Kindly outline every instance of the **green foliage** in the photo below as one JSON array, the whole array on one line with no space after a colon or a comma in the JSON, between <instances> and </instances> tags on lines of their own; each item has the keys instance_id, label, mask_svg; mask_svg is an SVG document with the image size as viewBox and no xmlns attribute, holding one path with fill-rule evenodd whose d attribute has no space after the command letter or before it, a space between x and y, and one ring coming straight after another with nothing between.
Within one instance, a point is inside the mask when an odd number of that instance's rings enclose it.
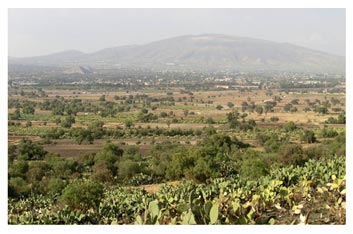
<instances>
[{"instance_id":1,"label":"green foliage","mask_svg":"<svg viewBox=\"0 0 353 234\"><path fill-rule=\"evenodd\" d=\"M99 101L103 102L107 100L106 99L105 97L107 96L103 95L99 98Z\"/></svg>"},{"instance_id":2,"label":"green foliage","mask_svg":"<svg viewBox=\"0 0 353 234\"><path fill-rule=\"evenodd\" d=\"M264 110L262 106L256 106L255 110L257 114L258 113L260 116L264 111Z\"/></svg>"},{"instance_id":3,"label":"green foliage","mask_svg":"<svg viewBox=\"0 0 353 234\"><path fill-rule=\"evenodd\" d=\"M9 177L20 177L25 178L27 172L29 168L29 165L27 161L22 160L18 160L9 165L9 167L8 174L9 172Z\"/></svg>"},{"instance_id":4,"label":"green foliage","mask_svg":"<svg viewBox=\"0 0 353 234\"><path fill-rule=\"evenodd\" d=\"M74 117L70 115L71 116L66 116L65 118L61 120L60 125L61 127L66 128L71 128L72 124L75 123L75 119Z\"/></svg>"},{"instance_id":5,"label":"green foliage","mask_svg":"<svg viewBox=\"0 0 353 234\"><path fill-rule=\"evenodd\" d=\"M59 178L50 178L47 185L46 184L47 194L53 195L60 194L61 194L62 190L66 187L66 182L63 180Z\"/></svg>"},{"instance_id":6,"label":"green foliage","mask_svg":"<svg viewBox=\"0 0 353 234\"><path fill-rule=\"evenodd\" d=\"M34 115L35 111L34 107L27 103L24 103L23 108L23 114L29 114Z\"/></svg>"},{"instance_id":7,"label":"green foliage","mask_svg":"<svg viewBox=\"0 0 353 234\"><path fill-rule=\"evenodd\" d=\"M221 105L217 105L216 108L218 110L222 110L223 108L223 106Z\"/></svg>"},{"instance_id":8,"label":"green foliage","mask_svg":"<svg viewBox=\"0 0 353 234\"><path fill-rule=\"evenodd\" d=\"M31 183L35 183L36 181L40 181L47 173L48 175L48 171L50 171L50 168L48 164L44 162L40 161L34 161L29 164L29 168L26 174L27 178L27 181Z\"/></svg>"},{"instance_id":9,"label":"green foliage","mask_svg":"<svg viewBox=\"0 0 353 234\"><path fill-rule=\"evenodd\" d=\"M320 114L323 114L324 115L328 113L328 108L324 106L317 106L314 110L314 112L316 112Z\"/></svg>"},{"instance_id":10,"label":"green foliage","mask_svg":"<svg viewBox=\"0 0 353 234\"><path fill-rule=\"evenodd\" d=\"M87 210L91 208L97 209L101 200L103 196L103 186L99 183L88 180L76 180L68 185L63 191L61 196L61 200L72 209L76 209Z\"/></svg>"},{"instance_id":11,"label":"green foliage","mask_svg":"<svg viewBox=\"0 0 353 234\"><path fill-rule=\"evenodd\" d=\"M316 224L328 222L338 224L345 223L345 202L346 197L345 162L344 157L337 157L333 159L310 160L300 167L291 166L274 168L269 175L256 178L252 181L241 177L215 179L205 184L199 184L189 181L184 181L176 186L165 184L155 194L149 194L144 189L119 187L106 190L96 189L97 184L91 181L76 181L67 186L61 198L65 195L71 198L63 202L70 201L71 205L67 206L58 205L49 197L35 195L19 200L9 199L8 216L9 224L130 224L272 224L283 224L300 223L299 214L305 214L304 209L312 214L306 222ZM86 202L74 202L74 201L82 200ZM321 217L314 214L321 213ZM94 200L88 198L92 196ZM97 207L92 209L88 207Z\"/></svg>"},{"instance_id":12,"label":"green foliage","mask_svg":"<svg viewBox=\"0 0 353 234\"><path fill-rule=\"evenodd\" d=\"M82 144L82 142L86 141L90 144L92 144L94 140L94 138L93 134L90 130L82 128L72 128L70 132L70 134L75 140L78 144Z\"/></svg>"},{"instance_id":13,"label":"green foliage","mask_svg":"<svg viewBox=\"0 0 353 234\"><path fill-rule=\"evenodd\" d=\"M69 178L71 174L77 171L77 166L78 168L77 162L73 160L67 160L58 155L50 153L47 156L46 154L45 160L52 170L56 178L66 179Z\"/></svg>"},{"instance_id":14,"label":"green foliage","mask_svg":"<svg viewBox=\"0 0 353 234\"><path fill-rule=\"evenodd\" d=\"M131 177L142 172L143 172L143 168L142 168L140 163L134 161L129 159L127 159L119 162L118 167L119 176L126 179Z\"/></svg>"},{"instance_id":15,"label":"green foliage","mask_svg":"<svg viewBox=\"0 0 353 234\"><path fill-rule=\"evenodd\" d=\"M133 120L129 119L127 119L127 121L126 119L124 123L126 128L131 128L135 125L134 124Z\"/></svg>"},{"instance_id":16,"label":"green foliage","mask_svg":"<svg viewBox=\"0 0 353 234\"><path fill-rule=\"evenodd\" d=\"M321 137L326 138L332 138L337 136L338 134L338 132L332 128L330 128L326 126L321 130Z\"/></svg>"},{"instance_id":17,"label":"green foliage","mask_svg":"<svg viewBox=\"0 0 353 234\"><path fill-rule=\"evenodd\" d=\"M118 174L117 173L116 163L123 155L123 150L121 149L116 145L109 141L104 144L104 145L102 150L97 153L94 157L95 164L93 168L93 178L101 182L110 182L113 177Z\"/></svg>"},{"instance_id":18,"label":"green foliage","mask_svg":"<svg viewBox=\"0 0 353 234\"><path fill-rule=\"evenodd\" d=\"M346 118L345 114L340 114L337 118L329 117L325 122L325 123L330 124L345 124L346 122Z\"/></svg>"},{"instance_id":19,"label":"green foliage","mask_svg":"<svg viewBox=\"0 0 353 234\"><path fill-rule=\"evenodd\" d=\"M27 196L29 195L31 191L31 187L30 186L23 178L19 177L11 177L8 182L8 196L14 198L20 197Z\"/></svg>"},{"instance_id":20,"label":"green foliage","mask_svg":"<svg viewBox=\"0 0 353 234\"><path fill-rule=\"evenodd\" d=\"M47 152L43 149L43 147L34 143L30 140L26 139L22 139L18 145L18 158L24 160L42 160Z\"/></svg>"},{"instance_id":21,"label":"green foliage","mask_svg":"<svg viewBox=\"0 0 353 234\"><path fill-rule=\"evenodd\" d=\"M251 150L247 150L242 157L242 160L240 170L240 176L247 179L251 180L255 180L255 179L265 175L268 174L269 170L269 165L267 165L265 158L258 153L258 152Z\"/></svg>"},{"instance_id":22,"label":"green foliage","mask_svg":"<svg viewBox=\"0 0 353 234\"><path fill-rule=\"evenodd\" d=\"M316 137L314 132L310 130L304 130L303 134L301 136L301 141L303 141L310 144L313 143L317 142L316 141Z\"/></svg>"},{"instance_id":23,"label":"green foliage","mask_svg":"<svg viewBox=\"0 0 353 234\"><path fill-rule=\"evenodd\" d=\"M283 124L282 127L286 132L291 132L297 129L297 127L294 122L290 121L290 122Z\"/></svg>"}]
</instances>

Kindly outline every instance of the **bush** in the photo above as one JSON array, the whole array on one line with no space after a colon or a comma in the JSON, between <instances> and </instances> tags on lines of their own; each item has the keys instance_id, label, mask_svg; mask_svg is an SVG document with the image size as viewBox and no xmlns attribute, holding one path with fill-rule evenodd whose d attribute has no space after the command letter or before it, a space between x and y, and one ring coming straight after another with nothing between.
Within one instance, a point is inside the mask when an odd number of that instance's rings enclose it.
<instances>
[{"instance_id":1,"label":"bush","mask_svg":"<svg viewBox=\"0 0 353 234\"><path fill-rule=\"evenodd\" d=\"M303 141L310 144L313 143L317 142L316 141L315 133L313 131L309 130L305 130L303 134L301 136L301 141Z\"/></svg>"},{"instance_id":2,"label":"bush","mask_svg":"<svg viewBox=\"0 0 353 234\"><path fill-rule=\"evenodd\" d=\"M50 153L45 157L45 160L51 168L54 173L56 177L65 179L69 177L72 173L76 171L77 167L77 162L73 160L67 160L57 155Z\"/></svg>"},{"instance_id":3,"label":"bush","mask_svg":"<svg viewBox=\"0 0 353 234\"><path fill-rule=\"evenodd\" d=\"M210 168L209 164L202 158L198 158L198 160L194 163L196 163L195 165L189 173L187 173L189 178L190 177L199 182L204 182L212 176L212 171Z\"/></svg>"},{"instance_id":4,"label":"bush","mask_svg":"<svg viewBox=\"0 0 353 234\"><path fill-rule=\"evenodd\" d=\"M286 165L304 165L305 161L306 163L307 158L303 153L303 149L301 145L292 143L288 143L282 145L279 150L279 154L281 162Z\"/></svg>"},{"instance_id":5,"label":"bush","mask_svg":"<svg viewBox=\"0 0 353 234\"><path fill-rule=\"evenodd\" d=\"M283 124L282 127L286 132L291 132L297 129L297 127L294 122L290 121L290 122Z\"/></svg>"},{"instance_id":6,"label":"bush","mask_svg":"<svg viewBox=\"0 0 353 234\"><path fill-rule=\"evenodd\" d=\"M245 178L251 180L255 180L262 176L267 175L269 171L269 167L263 157L257 152L251 150L244 153L240 168L240 176L241 178Z\"/></svg>"},{"instance_id":7,"label":"bush","mask_svg":"<svg viewBox=\"0 0 353 234\"><path fill-rule=\"evenodd\" d=\"M322 130L321 132L321 136L324 138L332 138L337 136L338 134L338 132L331 128L329 128L325 126Z\"/></svg>"},{"instance_id":8,"label":"bush","mask_svg":"<svg viewBox=\"0 0 353 234\"><path fill-rule=\"evenodd\" d=\"M10 178L8 184L8 196L11 197L15 198L29 195L31 190L30 186L23 178L19 177L12 177L14 178Z\"/></svg>"},{"instance_id":9,"label":"bush","mask_svg":"<svg viewBox=\"0 0 353 234\"><path fill-rule=\"evenodd\" d=\"M96 209L98 208L101 199L103 195L103 186L96 182L88 180L76 180L67 186L63 191L61 198L62 202L67 205L72 209L76 209L87 210L91 208Z\"/></svg>"},{"instance_id":10,"label":"bush","mask_svg":"<svg viewBox=\"0 0 353 234\"><path fill-rule=\"evenodd\" d=\"M40 181L50 169L48 164L44 162L38 161L34 162L33 161L30 165L29 163L29 168L27 174L27 181L33 183L36 181Z\"/></svg>"},{"instance_id":11,"label":"bush","mask_svg":"<svg viewBox=\"0 0 353 234\"><path fill-rule=\"evenodd\" d=\"M272 122L278 122L279 120L279 118L277 117L271 117L270 120Z\"/></svg>"},{"instance_id":12,"label":"bush","mask_svg":"<svg viewBox=\"0 0 353 234\"><path fill-rule=\"evenodd\" d=\"M313 146L309 147L304 150L304 153L308 159L313 159L328 158L330 156L330 152L329 152L321 145L319 146Z\"/></svg>"},{"instance_id":13,"label":"bush","mask_svg":"<svg viewBox=\"0 0 353 234\"><path fill-rule=\"evenodd\" d=\"M218 110L222 110L223 108L223 106L221 105L217 105L216 108Z\"/></svg>"},{"instance_id":14,"label":"bush","mask_svg":"<svg viewBox=\"0 0 353 234\"><path fill-rule=\"evenodd\" d=\"M118 173L120 177L125 178L129 178L141 172L142 172L142 170L140 166L140 163L133 161L129 159L127 159L120 162L119 161L118 168Z\"/></svg>"},{"instance_id":15,"label":"bush","mask_svg":"<svg viewBox=\"0 0 353 234\"><path fill-rule=\"evenodd\" d=\"M27 172L29 168L28 162L27 161L19 160L17 161L15 161L9 168L9 177L20 177L25 178Z\"/></svg>"},{"instance_id":16,"label":"bush","mask_svg":"<svg viewBox=\"0 0 353 234\"><path fill-rule=\"evenodd\" d=\"M94 165L92 169L93 169L92 175L91 176L94 181L105 183L103 182L111 182L113 178L113 174L111 169L109 167L108 163L104 161L100 161Z\"/></svg>"},{"instance_id":17,"label":"bush","mask_svg":"<svg viewBox=\"0 0 353 234\"><path fill-rule=\"evenodd\" d=\"M52 194L53 195L57 194L61 194L63 189L65 188L66 184L67 183L63 180L58 178L50 178L46 187L47 191L48 194Z\"/></svg>"},{"instance_id":18,"label":"bush","mask_svg":"<svg viewBox=\"0 0 353 234\"><path fill-rule=\"evenodd\" d=\"M18 158L24 160L42 160L47 152L43 149L43 147L38 145L34 143L30 140L24 139L22 139L19 144L18 147L18 154L19 154Z\"/></svg>"}]
</instances>

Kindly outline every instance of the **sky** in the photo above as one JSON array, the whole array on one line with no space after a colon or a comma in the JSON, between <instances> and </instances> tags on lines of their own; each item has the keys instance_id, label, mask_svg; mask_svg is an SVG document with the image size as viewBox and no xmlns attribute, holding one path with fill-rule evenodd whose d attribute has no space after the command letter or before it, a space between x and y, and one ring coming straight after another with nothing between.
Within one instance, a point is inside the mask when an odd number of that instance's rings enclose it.
<instances>
[{"instance_id":1,"label":"sky","mask_svg":"<svg viewBox=\"0 0 353 234\"><path fill-rule=\"evenodd\" d=\"M268 8L264 9L248 8L240 9L228 8L224 9L218 8L196 9L118 9L57 9L53 8L49 9L13 9L8 10L8 56L19 57L38 56L73 49L88 53L111 47L135 44L143 44L171 37L184 35L214 33L262 39L273 41L290 43L338 55L345 55L346 48L346 19L345 9L320 8L274 9Z\"/></svg>"}]
</instances>

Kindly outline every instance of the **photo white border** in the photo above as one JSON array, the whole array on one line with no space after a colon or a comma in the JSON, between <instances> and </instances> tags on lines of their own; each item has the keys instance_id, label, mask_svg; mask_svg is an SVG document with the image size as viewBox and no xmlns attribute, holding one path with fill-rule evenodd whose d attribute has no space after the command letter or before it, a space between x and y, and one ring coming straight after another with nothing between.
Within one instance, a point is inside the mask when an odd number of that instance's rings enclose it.
<instances>
[{"instance_id":1,"label":"photo white border","mask_svg":"<svg viewBox=\"0 0 353 234\"><path fill-rule=\"evenodd\" d=\"M58 226L42 225L8 225L7 222L7 69L8 33L7 24L8 20L7 16L8 8L346 8L346 81L347 93L346 91L347 130L353 129L352 122L349 117L352 116L352 94L349 89L353 88L352 65L352 53L353 49L351 44L353 41L352 35L353 9L350 0L298 0L294 1L276 0L253 0L241 1L219 0L181 0L177 1L155 0L102 1L76 0L46 1L44 0L14 0L10 1L5 0L0 2L0 34L1 32L0 49L1 53L0 58L0 83L0 93L2 101L0 105L1 121L0 125L1 133L0 182L1 186L0 201L0 223L0 233L34 233L38 234L43 233L62 233L66 232L89 233L107 232L122 233L154 233L158 232L165 233L196 232L216 233L254 232L269 233L285 232L296 233L306 233L314 231L320 233L353 233L351 212L352 210L351 200L352 186L352 172L348 169L352 168L351 149L347 147L347 216L346 225L338 225L332 226L328 225L292 226L287 225L263 226L251 226L247 225L239 226L224 225L214 226L141 226L134 225L126 226L112 226L96 225L92 226L84 225L79 226L67 225ZM352 133L346 130L348 147L352 142Z\"/></svg>"}]
</instances>

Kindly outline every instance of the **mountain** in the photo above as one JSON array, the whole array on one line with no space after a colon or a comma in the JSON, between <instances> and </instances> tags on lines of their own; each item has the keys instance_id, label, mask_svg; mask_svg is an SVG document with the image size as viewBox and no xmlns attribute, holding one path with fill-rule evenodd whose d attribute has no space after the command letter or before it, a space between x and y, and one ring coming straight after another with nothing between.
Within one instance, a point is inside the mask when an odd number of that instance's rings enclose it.
<instances>
[{"instance_id":1,"label":"mountain","mask_svg":"<svg viewBox=\"0 0 353 234\"><path fill-rule=\"evenodd\" d=\"M39 64L43 65L76 66L84 65L96 68L127 67L145 67L158 69L205 70L277 70L327 72L345 72L345 57L330 54L286 43L280 43L250 38L230 36L217 34L205 34L203 35L189 35L171 38L142 45L136 45L108 48L92 53L84 53L76 51L69 51L43 56L28 58L13 58L9 59L10 63Z\"/></svg>"},{"instance_id":2,"label":"mountain","mask_svg":"<svg viewBox=\"0 0 353 234\"><path fill-rule=\"evenodd\" d=\"M76 66L74 67L70 67L65 69L63 73L68 74L89 74L93 73L93 69L91 67L87 66Z\"/></svg>"},{"instance_id":3,"label":"mountain","mask_svg":"<svg viewBox=\"0 0 353 234\"><path fill-rule=\"evenodd\" d=\"M81 58L85 55L84 53L76 50L68 50L66 51L60 52L42 56L30 57L19 58L15 57L9 57L9 63L31 64L33 65L37 64L38 65L61 65L66 63L71 64L75 62L77 60Z\"/></svg>"}]
</instances>

